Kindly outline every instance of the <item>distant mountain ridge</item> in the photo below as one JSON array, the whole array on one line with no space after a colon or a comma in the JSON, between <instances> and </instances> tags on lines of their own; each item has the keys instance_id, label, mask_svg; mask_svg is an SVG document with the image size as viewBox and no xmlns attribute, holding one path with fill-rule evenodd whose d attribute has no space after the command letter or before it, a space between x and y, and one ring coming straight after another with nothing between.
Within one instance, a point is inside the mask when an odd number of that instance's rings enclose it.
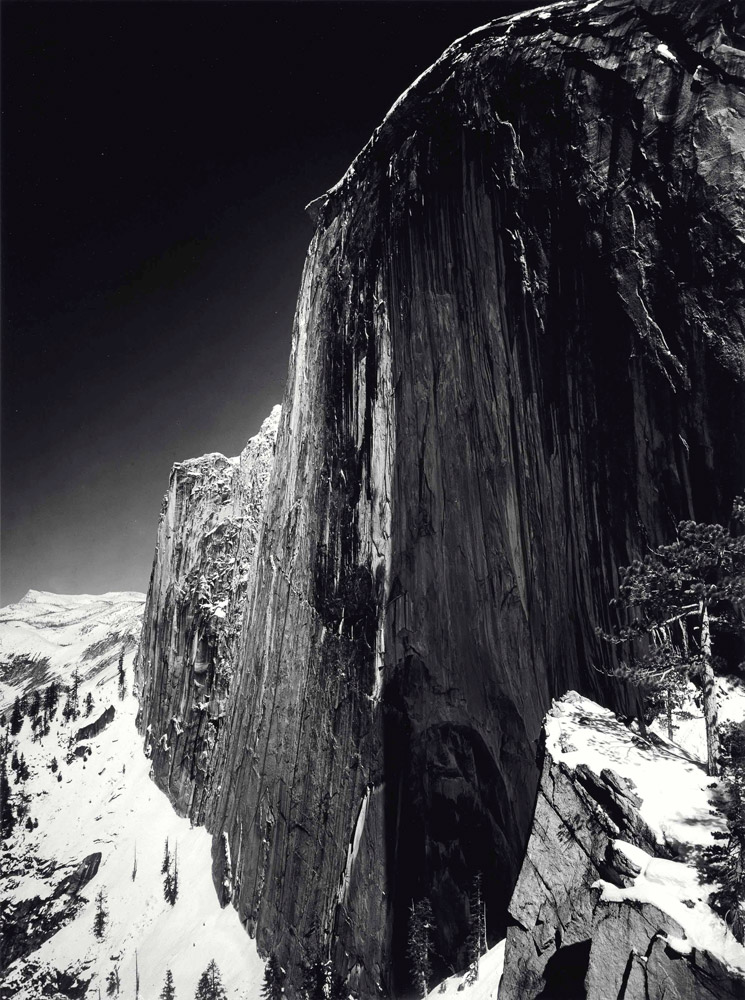
<instances>
[{"instance_id":1,"label":"distant mountain ridge","mask_svg":"<svg viewBox=\"0 0 745 1000\"><path fill-rule=\"evenodd\" d=\"M62 595L30 589L21 601L0 609L0 708L8 706L12 694L23 693L57 678L67 679L71 663L77 662L82 676L87 678L117 659L121 649L132 650L139 644L145 595L134 592L114 592L101 595Z\"/></svg>"}]
</instances>

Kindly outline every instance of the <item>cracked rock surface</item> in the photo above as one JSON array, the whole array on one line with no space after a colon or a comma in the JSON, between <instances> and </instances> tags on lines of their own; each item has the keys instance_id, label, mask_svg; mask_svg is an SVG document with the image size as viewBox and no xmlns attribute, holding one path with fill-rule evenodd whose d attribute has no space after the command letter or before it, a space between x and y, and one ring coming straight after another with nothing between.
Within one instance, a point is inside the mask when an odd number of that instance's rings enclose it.
<instances>
[{"instance_id":1,"label":"cracked rock surface","mask_svg":"<svg viewBox=\"0 0 745 1000\"><path fill-rule=\"evenodd\" d=\"M155 773L182 807L204 821L216 837L216 879L265 953L275 951L294 989L302 961L329 952L338 971L366 997L407 990L406 931L410 901L430 897L435 915L436 970L464 965L470 880L482 872L490 942L503 935L507 905L528 838L537 783L536 743L550 699L571 687L617 704L592 667L610 662L593 629L605 624L618 570L649 545L668 540L678 518L720 519L745 481L743 449L743 136L745 52L740 3L610 0L562 4L492 23L460 40L399 100L339 184L310 207L317 222L300 287L288 383L255 570L225 695L219 679L206 707L198 698L209 637L190 598L193 625L179 626L174 585L154 574L153 589L166 611L143 639L143 723L156 743L191 710L204 719L174 751L153 748ZM633 815L633 799L598 775L571 787L577 802L603 789L617 826ZM197 796L199 754L206 738L210 764ZM173 553L172 580L186 579Z\"/></svg>"},{"instance_id":2,"label":"cracked rock surface","mask_svg":"<svg viewBox=\"0 0 745 1000\"><path fill-rule=\"evenodd\" d=\"M509 909L504 971L499 990L500 1000L726 1000L745 997L745 949L707 902L714 886L706 884L691 862L702 844L713 843L711 834L724 824L713 808L704 767L679 747L664 740L643 737L588 700L571 691L547 713L544 756L530 839ZM605 759L614 766L593 770ZM631 775L642 781L643 798Z\"/></svg>"},{"instance_id":3,"label":"cracked rock surface","mask_svg":"<svg viewBox=\"0 0 745 1000\"><path fill-rule=\"evenodd\" d=\"M277 406L236 460L213 454L175 464L161 512L155 556L136 667L141 707L138 723L146 735L146 750L152 757L154 779L170 796L178 810L201 822L204 790L216 773L212 758L218 732L229 704L236 665L236 645L253 579L255 554L280 413Z\"/></svg>"}]
</instances>

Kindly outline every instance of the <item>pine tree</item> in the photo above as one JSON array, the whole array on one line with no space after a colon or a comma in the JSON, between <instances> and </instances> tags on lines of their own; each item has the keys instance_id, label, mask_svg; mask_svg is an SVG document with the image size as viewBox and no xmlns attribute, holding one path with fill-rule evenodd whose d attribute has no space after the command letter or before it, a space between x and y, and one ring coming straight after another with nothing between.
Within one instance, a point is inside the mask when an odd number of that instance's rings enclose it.
<instances>
[{"instance_id":1,"label":"pine tree","mask_svg":"<svg viewBox=\"0 0 745 1000\"><path fill-rule=\"evenodd\" d=\"M8 781L6 761L7 752L4 752L0 758L0 839L9 839L11 836L16 823L12 805L10 786Z\"/></svg>"},{"instance_id":2,"label":"pine tree","mask_svg":"<svg viewBox=\"0 0 745 1000\"><path fill-rule=\"evenodd\" d=\"M30 718L35 719L40 710L41 704L41 698L39 690L35 689L33 692L31 700L29 704L28 713Z\"/></svg>"},{"instance_id":3,"label":"pine tree","mask_svg":"<svg viewBox=\"0 0 745 1000\"><path fill-rule=\"evenodd\" d=\"M126 694L126 672L124 666L124 650L122 650L120 656L118 666L118 680L119 696L122 701Z\"/></svg>"},{"instance_id":4,"label":"pine tree","mask_svg":"<svg viewBox=\"0 0 745 1000\"><path fill-rule=\"evenodd\" d=\"M173 871L170 866L165 874L164 883L164 897L173 907L178 897L178 876L177 853L177 847L173 860Z\"/></svg>"},{"instance_id":5,"label":"pine tree","mask_svg":"<svg viewBox=\"0 0 745 1000\"><path fill-rule=\"evenodd\" d=\"M73 719L77 719L80 713L79 704L79 671L77 667L75 667L72 677L72 686L70 694L71 708L71 715Z\"/></svg>"},{"instance_id":6,"label":"pine tree","mask_svg":"<svg viewBox=\"0 0 745 1000\"><path fill-rule=\"evenodd\" d=\"M109 973L107 977L107 995L112 996L119 995L121 985L118 967L114 967Z\"/></svg>"},{"instance_id":7,"label":"pine tree","mask_svg":"<svg viewBox=\"0 0 745 1000\"><path fill-rule=\"evenodd\" d=\"M45 708L51 718L53 717L57 706L59 695L58 686L56 682L52 681L48 686L45 693Z\"/></svg>"},{"instance_id":8,"label":"pine tree","mask_svg":"<svg viewBox=\"0 0 745 1000\"><path fill-rule=\"evenodd\" d=\"M303 971L302 996L303 1000L326 1000L327 990L330 977L330 970L320 956L306 964Z\"/></svg>"},{"instance_id":9,"label":"pine tree","mask_svg":"<svg viewBox=\"0 0 745 1000\"><path fill-rule=\"evenodd\" d=\"M103 889L100 889L96 897L96 912L94 918L94 934L96 938L100 940L103 938L108 920L108 911L106 907L106 899Z\"/></svg>"},{"instance_id":10,"label":"pine tree","mask_svg":"<svg viewBox=\"0 0 745 1000\"><path fill-rule=\"evenodd\" d=\"M92 711L93 707L93 697L91 692L88 692L84 701L85 707L85 713L86 717L90 715Z\"/></svg>"},{"instance_id":11,"label":"pine tree","mask_svg":"<svg viewBox=\"0 0 745 1000\"><path fill-rule=\"evenodd\" d=\"M172 972L167 968L163 988L160 995L160 1000L175 1000L176 996Z\"/></svg>"},{"instance_id":12,"label":"pine tree","mask_svg":"<svg viewBox=\"0 0 745 1000\"><path fill-rule=\"evenodd\" d=\"M168 838L166 838L164 850L164 854L162 863L161 868L161 874L165 874L169 871L170 865L170 856L169 849Z\"/></svg>"},{"instance_id":13,"label":"pine tree","mask_svg":"<svg viewBox=\"0 0 745 1000\"><path fill-rule=\"evenodd\" d=\"M426 897L415 904L411 903L409 922L408 953L412 982L418 998L426 998L429 990L429 982L432 974L431 965L431 954L432 950L431 931L433 920L430 900Z\"/></svg>"},{"instance_id":14,"label":"pine tree","mask_svg":"<svg viewBox=\"0 0 745 1000\"><path fill-rule=\"evenodd\" d=\"M284 986L285 974L280 965L278 960L273 953L269 958L265 967L264 980L262 988L261 997L267 1000L281 1000L284 994Z\"/></svg>"},{"instance_id":15,"label":"pine tree","mask_svg":"<svg viewBox=\"0 0 745 1000\"><path fill-rule=\"evenodd\" d=\"M18 760L16 771L16 784L27 781L30 775L29 769L23 753L22 752Z\"/></svg>"},{"instance_id":16,"label":"pine tree","mask_svg":"<svg viewBox=\"0 0 745 1000\"><path fill-rule=\"evenodd\" d=\"M227 995L221 979L221 975L216 962L212 959L203 973L199 980L195 994L195 1000L227 1000Z\"/></svg>"},{"instance_id":17,"label":"pine tree","mask_svg":"<svg viewBox=\"0 0 745 1000\"><path fill-rule=\"evenodd\" d=\"M10 731L12 735L17 735L20 731L22 727L24 717L22 712L19 698L16 696L14 703L10 721Z\"/></svg>"},{"instance_id":18,"label":"pine tree","mask_svg":"<svg viewBox=\"0 0 745 1000\"><path fill-rule=\"evenodd\" d=\"M486 934L482 887L482 875L480 871L473 879L469 900L469 929L467 939L467 953L469 965L466 975L466 985L472 985L477 981L479 976L479 959L486 949Z\"/></svg>"},{"instance_id":19,"label":"pine tree","mask_svg":"<svg viewBox=\"0 0 745 1000\"><path fill-rule=\"evenodd\" d=\"M629 624L610 635L599 630L601 635L615 643L628 643L637 647L637 656L631 664L623 663L614 673L640 686L665 691L669 703L681 674L696 677L702 686L707 747L707 772L715 776L718 769L717 698L713 667L712 630L743 631L743 622L738 612L738 605L745 597L745 536L733 534L722 526L683 521L677 525L677 541L660 546L621 571L618 596L611 602L630 616ZM744 508L742 498L737 498L733 510L733 523L740 523ZM639 653L638 648L643 642L648 646Z\"/></svg>"},{"instance_id":20,"label":"pine tree","mask_svg":"<svg viewBox=\"0 0 745 1000\"><path fill-rule=\"evenodd\" d=\"M136 842L134 848L134 854L132 874L131 875L132 881L135 881L137 873L137 857Z\"/></svg>"},{"instance_id":21,"label":"pine tree","mask_svg":"<svg viewBox=\"0 0 745 1000\"><path fill-rule=\"evenodd\" d=\"M173 907L178 897L179 888L178 871L177 844L174 857L174 865L172 881L172 888L171 897L169 901Z\"/></svg>"},{"instance_id":22,"label":"pine tree","mask_svg":"<svg viewBox=\"0 0 745 1000\"><path fill-rule=\"evenodd\" d=\"M705 881L719 883L719 888L710 896L710 903L725 919L738 941L745 942L745 840L745 723L730 723L723 726L720 733L722 757L722 786L726 802L724 809L727 822L727 833L720 836L725 841L704 850L700 865Z\"/></svg>"}]
</instances>

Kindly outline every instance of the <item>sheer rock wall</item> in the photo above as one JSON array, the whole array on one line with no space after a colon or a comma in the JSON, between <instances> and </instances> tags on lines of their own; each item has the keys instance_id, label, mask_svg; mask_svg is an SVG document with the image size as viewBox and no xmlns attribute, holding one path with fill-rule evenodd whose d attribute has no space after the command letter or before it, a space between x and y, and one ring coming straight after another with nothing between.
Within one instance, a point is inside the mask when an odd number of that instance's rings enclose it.
<instances>
[{"instance_id":1,"label":"sheer rock wall","mask_svg":"<svg viewBox=\"0 0 745 1000\"><path fill-rule=\"evenodd\" d=\"M500 934L528 835L537 783L536 744L549 699L571 687L618 702L618 693L600 690L599 667L612 655L595 638L594 625L607 623L617 570L650 543L668 539L679 517L722 518L743 482L743 133L745 57L739 3L611 0L604 3L570 3L492 23L460 40L399 100L337 187L309 207L318 221L300 287L289 376L251 597L227 700L210 759L215 773L198 810L216 836L219 879L264 952L274 950L296 983L302 960L330 953L339 972L366 997L407 988L405 947L408 904L426 895L432 900L439 971L464 963L468 890L473 876L482 871L490 940ZM179 712L188 700L180 673L150 668L151 683L171 686Z\"/></svg>"},{"instance_id":2,"label":"sheer rock wall","mask_svg":"<svg viewBox=\"0 0 745 1000\"><path fill-rule=\"evenodd\" d=\"M177 809L203 822L204 791L216 774L211 756L230 701L236 667L236 647L253 578L255 555L280 414L277 406L236 460L216 453L176 464L164 499L136 669L141 706L138 723L147 736L145 749L152 757L154 778L169 793Z\"/></svg>"}]
</instances>

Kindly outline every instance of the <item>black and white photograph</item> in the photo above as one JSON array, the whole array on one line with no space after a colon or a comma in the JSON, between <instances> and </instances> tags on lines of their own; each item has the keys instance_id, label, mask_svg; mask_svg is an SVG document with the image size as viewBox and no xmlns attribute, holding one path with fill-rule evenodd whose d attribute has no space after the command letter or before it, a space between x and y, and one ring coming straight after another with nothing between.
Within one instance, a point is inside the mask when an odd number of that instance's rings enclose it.
<instances>
[{"instance_id":1,"label":"black and white photograph","mask_svg":"<svg viewBox=\"0 0 745 1000\"><path fill-rule=\"evenodd\" d=\"M745 0L173 0L0 0L0 447L0 1000L745 1000Z\"/></svg>"}]
</instances>

